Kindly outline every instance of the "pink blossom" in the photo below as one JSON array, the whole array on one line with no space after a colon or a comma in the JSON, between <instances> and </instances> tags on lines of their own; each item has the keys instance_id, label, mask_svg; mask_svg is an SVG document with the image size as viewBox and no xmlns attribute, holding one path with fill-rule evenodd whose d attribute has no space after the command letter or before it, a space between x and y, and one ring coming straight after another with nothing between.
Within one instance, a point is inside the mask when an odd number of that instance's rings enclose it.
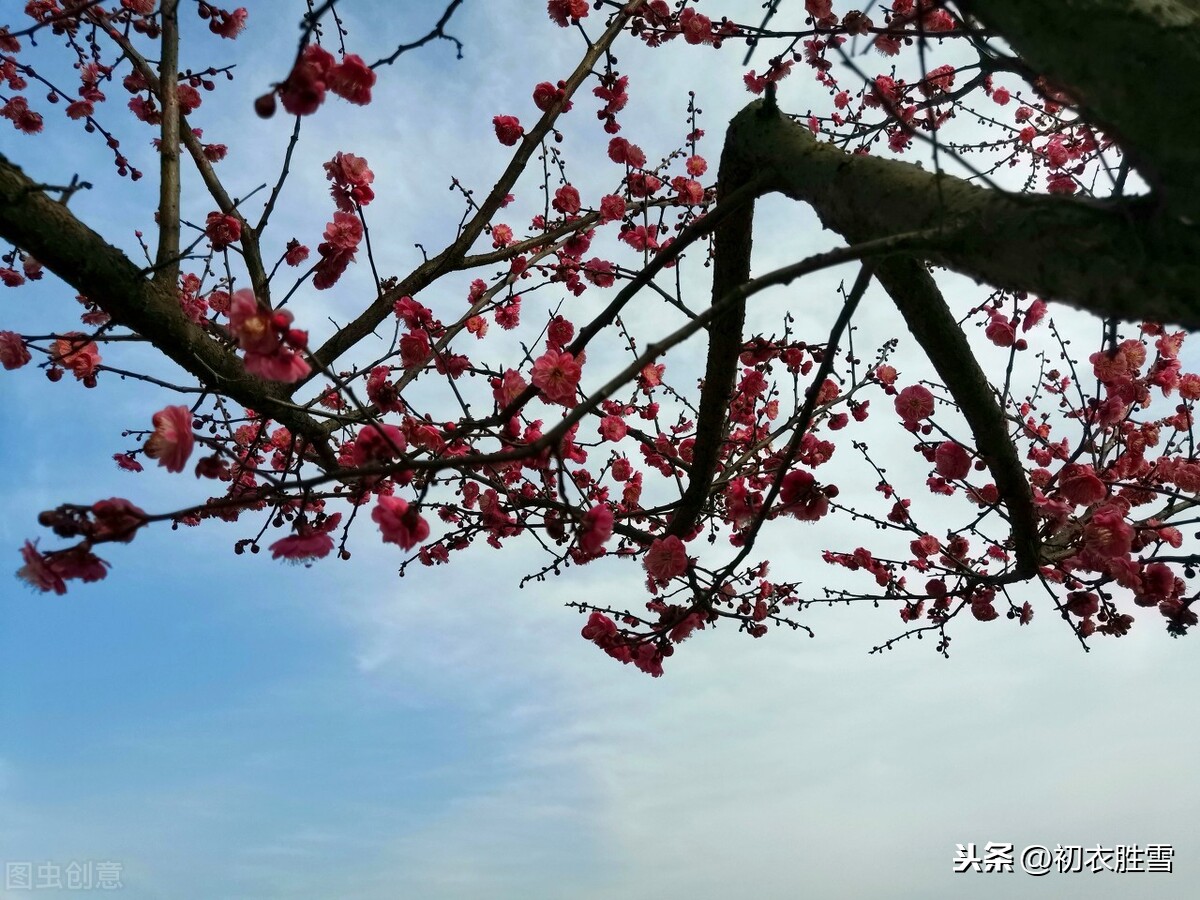
<instances>
[{"instance_id":1,"label":"pink blossom","mask_svg":"<svg viewBox=\"0 0 1200 900\"><path fill-rule=\"evenodd\" d=\"M341 63L329 69L326 79L328 88L339 96L356 105L367 105L371 99L371 90L376 80L375 72L367 66L363 59L355 54L347 54Z\"/></svg>"},{"instance_id":2,"label":"pink blossom","mask_svg":"<svg viewBox=\"0 0 1200 900\"><path fill-rule=\"evenodd\" d=\"M1042 299L1035 299L1031 304L1025 314L1022 326L1022 331L1027 332L1037 325L1043 318L1047 310L1047 305Z\"/></svg>"},{"instance_id":3,"label":"pink blossom","mask_svg":"<svg viewBox=\"0 0 1200 900\"><path fill-rule=\"evenodd\" d=\"M431 355L431 344L429 334L423 329L417 329L407 333L400 338L399 347L402 365L407 369L423 367Z\"/></svg>"},{"instance_id":4,"label":"pink blossom","mask_svg":"<svg viewBox=\"0 0 1200 900\"><path fill-rule=\"evenodd\" d=\"M46 561L52 570L64 580L79 579L85 582L93 582L103 579L107 574L107 563L95 556L87 544L80 544L66 550L56 552L51 556L46 557Z\"/></svg>"},{"instance_id":5,"label":"pink blossom","mask_svg":"<svg viewBox=\"0 0 1200 900\"><path fill-rule=\"evenodd\" d=\"M781 509L802 521L816 521L828 513L829 505L826 495L818 488L814 476L802 469L797 469L787 473L783 478L779 494Z\"/></svg>"},{"instance_id":6,"label":"pink blossom","mask_svg":"<svg viewBox=\"0 0 1200 900\"><path fill-rule=\"evenodd\" d=\"M658 225L639 225L634 228L623 231L620 236L620 240L624 241L636 250L642 251L659 249L659 244L657 240Z\"/></svg>"},{"instance_id":7,"label":"pink blossom","mask_svg":"<svg viewBox=\"0 0 1200 900\"><path fill-rule=\"evenodd\" d=\"M101 358L97 345L80 332L68 332L52 343L51 358L55 363L71 370L78 380L86 382L91 379L93 383Z\"/></svg>"},{"instance_id":8,"label":"pink blossom","mask_svg":"<svg viewBox=\"0 0 1200 900\"><path fill-rule=\"evenodd\" d=\"M284 83L279 88L280 98L285 110L292 115L308 115L316 111L324 100L328 85L327 80L335 64L333 56L317 44L309 44L304 50L299 60Z\"/></svg>"},{"instance_id":9,"label":"pink blossom","mask_svg":"<svg viewBox=\"0 0 1200 900\"><path fill-rule=\"evenodd\" d=\"M687 7L680 12L678 18L678 24L686 42L694 45L712 43L713 38L712 29L712 22L710 18L698 13L692 7Z\"/></svg>"},{"instance_id":10,"label":"pink blossom","mask_svg":"<svg viewBox=\"0 0 1200 900\"><path fill-rule=\"evenodd\" d=\"M599 287L611 287L615 281L615 266L610 262L596 257L583 264L584 277L590 282Z\"/></svg>"},{"instance_id":11,"label":"pink blossom","mask_svg":"<svg viewBox=\"0 0 1200 900\"><path fill-rule=\"evenodd\" d=\"M616 442L621 440L628 434L628 426L620 416L608 415L601 420L598 431L604 440Z\"/></svg>"},{"instance_id":12,"label":"pink blossom","mask_svg":"<svg viewBox=\"0 0 1200 900\"><path fill-rule=\"evenodd\" d=\"M607 504L598 504L590 509L584 515L578 537L579 545L582 551L589 556L595 556L601 554L604 550L604 546L611 537L613 529L614 519L613 513Z\"/></svg>"},{"instance_id":13,"label":"pink blossom","mask_svg":"<svg viewBox=\"0 0 1200 900\"><path fill-rule=\"evenodd\" d=\"M575 403L575 393L581 377L581 367L572 354L550 350L535 361L531 375L532 384L538 388L547 401L569 406Z\"/></svg>"},{"instance_id":14,"label":"pink blossom","mask_svg":"<svg viewBox=\"0 0 1200 900\"><path fill-rule=\"evenodd\" d=\"M493 118L493 123L498 140L505 146L512 146L518 143L525 132L516 116L502 116L498 115Z\"/></svg>"},{"instance_id":15,"label":"pink blossom","mask_svg":"<svg viewBox=\"0 0 1200 900\"><path fill-rule=\"evenodd\" d=\"M688 558L684 544L678 536L672 535L663 538L654 539L646 553L643 562L644 568L652 578L660 583L666 583L671 579L684 573L688 567Z\"/></svg>"},{"instance_id":16,"label":"pink blossom","mask_svg":"<svg viewBox=\"0 0 1200 900\"><path fill-rule=\"evenodd\" d=\"M16 96L0 107L0 118L6 118L12 121L17 130L26 134L35 134L42 131L44 122L40 113L30 109L24 97Z\"/></svg>"},{"instance_id":17,"label":"pink blossom","mask_svg":"<svg viewBox=\"0 0 1200 900\"><path fill-rule=\"evenodd\" d=\"M323 165L327 179L332 181L331 193L338 209L347 213L353 213L355 205L365 206L373 200L375 195L370 185L373 181L374 175L366 160L351 154L338 152L333 159Z\"/></svg>"},{"instance_id":18,"label":"pink blossom","mask_svg":"<svg viewBox=\"0 0 1200 900\"><path fill-rule=\"evenodd\" d=\"M1103 500L1108 493L1104 484L1096 475L1091 465L1069 464L1061 470L1058 484L1060 494L1074 506L1090 506Z\"/></svg>"},{"instance_id":19,"label":"pink blossom","mask_svg":"<svg viewBox=\"0 0 1200 900\"><path fill-rule=\"evenodd\" d=\"M915 426L917 422L932 415L934 408L934 399L932 393L921 385L913 385L901 390L895 401L895 409L906 425Z\"/></svg>"},{"instance_id":20,"label":"pink blossom","mask_svg":"<svg viewBox=\"0 0 1200 900\"><path fill-rule=\"evenodd\" d=\"M270 547L273 559L284 559L291 562L298 562L323 558L333 550L334 543L330 533L339 524L342 516L339 512L328 517L318 525L310 525L302 520L298 521L294 533L275 542Z\"/></svg>"},{"instance_id":21,"label":"pink blossom","mask_svg":"<svg viewBox=\"0 0 1200 900\"><path fill-rule=\"evenodd\" d=\"M38 551L33 543L26 541L21 550L22 557L25 563L16 573L18 577L35 587L45 592L52 591L59 595L66 594L66 587L61 575L54 570L47 559Z\"/></svg>"},{"instance_id":22,"label":"pink blossom","mask_svg":"<svg viewBox=\"0 0 1200 900\"><path fill-rule=\"evenodd\" d=\"M227 215L214 211L207 215L205 233L212 245L214 250L221 250L238 241L241 234L241 224L237 217L232 215Z\"/></svg>"},{"instance_id":23,"label":"pink blossom","mask_svg":"<svg viewBox=\"0 0 1200 900\"><path fill-rule=\"evenodd\" d=\"M241 289L231 298L229 312L230 330L239 341L239 345L245 352L245 366L247 371L267 379L290 383L306 376L310 370L308 363L286 344L303 345L304 333L290 328L292 314L286 311L271 312L261 307L250 289Z\"/></svg>"},{"instance_id":24,"label":"pink blossom","mask_svg":"<svg viewBox=\"0 0 1200 900\"><path fill-rule=\"evenodd\" d=\"M636 145L632 144L624 138L616 137L609 142L608 155L613 162L626 164L634 168L640 168L646 164L646 158L644 152Z\"/></svg>"},{"instance_id":25,"label":"pink blossom","mask_svg":"<svg viewBox=\"0 0 1200 900\"><path fill-rule=\"evenodd\" d=\"M95 523L90 537L95 541L117 541L127 543L133 539L138 529L146 523L147 515L143 510L124 498L111 498L95 502L90 509Z\"/></svg>"},{"instance_id":26,"label":"pink blossom","mask_svg":"<svg viewBox=\"0 0 1200 900\"><path fill-rule=\"evenodd\" d=\"M603 197L600 204L600 222L605 223L622 219L626 211L626 202L622 197L610 194Z\"/></svg>"},{"instance_id":27,"label":"pink blossom","mask_svg":"<svg viewBox=\"0 0 1200 900\"><path fill-rule=\"evenodd\" d=\"M360 431L351 448L351 462L357 467L363 467L379 462L383 462L393 459L407 449L407 441L402 431L395 426L387 424L368 424Z\"/></svg>"},{"instance_id":28,"label":"pink blossom","mask_svg":"<svg viewBox=\"0 0 1200 900\"><path fill-rule=\"evenodd\" d=\"M568 184L561 187L556 190L552 205L555 210L565 214L572 215L578 213L581 207L579 191L573 186Z\"/></svg>"},{"instance_id":29,"label":"pink blossom","mask_svg":"<svg viewBox=\"0 0 1200 900\"><path fill-rule=\"evenodd\" d=\"M935 465L939 474L948 479L963 479L969 474L971 467L971 460L969 455L963 447L954 441L946 441L939 445L935 453Z\"/></svg>"},{"instance_id":30,"label":"pink blossom","mask_svg":"<svg viewBox=\"0 0 1200 900\"><path fill-rule=\"evenodd\" d=\"M6 370L14 370L23 366L31 361L31 356L22 337L18 334L10 331L0 331L0 362Z\"/></svg>"},{"instance_id":31,"label":"pink blossom","mask_svg":"<svg viewBox=\"0 0 1200 900\"><path fill-rule=\"evenodd\" d=\"M685 205L697 205L703 202L705 192L701 184L693 179L677 176L671 180L672 187L676 192L678 200Z\"/></svg>"},{"instance_id":32,"label":"pink blossom","mask_svg":"<svg viewBox=\"0 0 1200 900\"><path fill-rule=\"evenodd\" d=\"M1118 505L1111 505L1095 509L1090 520L1084 527L1084 548L1101 559L1113 559L1128 555L1131 549L1134 532L1132 527L1126 520L1126 514L1123 508Z\"/></svg>"},{"instance_id":33,"label":"pink blossom","mask_svg":"<svg viewBox=\"0 0 1200 900\"><path fill-rule=\"evenodd\" d=\"M194 446L194 435L192 429L192 415L190 409L184 405L167 406L152 416L154 431L145 444L144 451L148 457L159 460L159 465L166 467L169 472L182 472Z\"/></svg>"},{"instance_id":34,"label":"pink blossom","mask_svg":"<svg viewBox=\"0 0 1200 900\"><path fill-rule=\"evenodd\" d=\"M415 506L411 506L403 499L387 495L378 497L378 503L372 513L372 518L379 526L385 542L395 543L407 551L429 537L430 529L425 519L419 515Z\"/></svg>"},{"instance_id":35,"label":"pink blossom","mask_svg":"<svg viewBox=\"0 0 1200 900\"><path fill-rule=\"evenodd\" d=\"M544 112L548 111L556 103L565 98L564 82L559 81L558 87L550 82L542 82L535 86L533 94L533 100L538 109ZM568 112L573 105L571 101L567 101L562 108L562 112Z\"/></svg>"},{"instance_id":36,"label":"pink blossom","mask_svg":"<svg viewBox=\"0 0 1200 900\"><path fill-rule=\"evenodd\" d=\"M295 239L291 239L287 244L284 258L287 265L294 267L298 265L308 258L310 251L308 247L301 244Z\"/></svg>"},{"instance_id":37,"label":"pink blossom","mask_svg":"<svg viewBox=\"0 0 1200 900\"><path fill-rule=\"evenodd\" d=\"M357 249L363 235L362 223L356 215L338 210L324 232L325 241L318 245L318 252L322 259L317 265L313 281L314 287L320 290L328 289L336 283L349 265L355 258Z\"/></svg>"},{"instance_id":38,"label":"pink blossom","mask_svg":"<svg viewBox=\"0 0 1200 900\"><path fill-rule=\"evenodd\" d=\"M985 329L985 334L992 343L1000 347L1010 347L1014 345L1016 332L1013 323L1000 314L994 313Z\"/></svg>"},{"instance_id":39,"label":"pink blossom","mask_svg":"<svg viewBox=\"0 0 1200 900\"><path fill-rule=\"evenodd\" d=\"M208 26L211 32L227 39L235 39L244 29L248 13L246 8L239 7L231 12L224 11L210 6L209 10L211 15Z\"/></svg>"},{"instance_id":40,"label":"pink blossom","mask_svg":"<svg viewBox=\"0 0 1200 900\"><path fill-rule=\"evenodd\" d=\"M589 14L589 6L587 0L549 0L547 7L550 18L561 27L566 27L570 24L577 22Z\"/></svg>"}]
</instances>

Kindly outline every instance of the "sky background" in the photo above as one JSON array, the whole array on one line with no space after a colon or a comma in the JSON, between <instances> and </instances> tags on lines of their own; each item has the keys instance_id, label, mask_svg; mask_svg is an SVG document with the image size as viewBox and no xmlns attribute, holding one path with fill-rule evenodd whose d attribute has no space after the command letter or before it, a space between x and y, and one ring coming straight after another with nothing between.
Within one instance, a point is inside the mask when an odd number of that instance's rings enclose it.
<instances>
[{"instance_id":1,"label":"sky background","mask_svg":"<svg viewBox=\"0 0 1200 900\"><path fill-rule=\"evenodd\" d=\"M298 568L230 551L251 526L207 525L181 534L159 525L103 555L114 565L108 579L55 598L0 577L0 862L119 861L127 898L576 898L864 897L1193 897L1200 888L1199 787L1191 758L1200 723L1186 687L1200 674L1192 639L1170 640L1153 616L1144 616L1126 639L1095 640L1087 654L1042 602L1033 624L957 622L950 661L912 640L881 656L867 651L901 629L894 608L814 608L803 615L817 637L773 631L758 642L724 628L689 639L657 680L617 664L579 638L583 620L564 601L624 605L643 592L637 566L595 564L520 590L517 582L542 560L518 548L480 548L446 566L396 577L397 552L360 528L352 560ZM489 122L505 112L533 122L532 85L568 75L581 45L547 20L542 3L467 2L452 21L465 58L436 43L384 70L370 108L331 101L310 121L278 219L313 246L331 211L321 164L339 149L366 157L377 174L369 220L383 271L403 273L450 234L461 212L445 189L452 174L484 190L504 163ZM110 460L171 396L108 376L94 393L68 378L52 386L32 367L0 375L0 540L16 570L21 541L41 534L35 515L60 503L124 495L153 512L193 503L201 488L187 475L119 473ZM250 2L250 28L236 44L203 39L189 65L237 61L237 80L196 114L196 123L232 149L221 170L242 193L273 177L291 121L255 119L249 101L286 72L302 3ZM687 90L696 90L708 136L702 150L715 168L723 125L746 101L738 50L674 47L652 53L628 42L617 53L631 81L625 132L655 158L675 148L686 128ZM34 139L0 127L0 149L37 177L61 183L77 171L96 185L71 201L76 214L132 254L134 228L150 229L154 178L134 186L113 176L98 140L49 120L48 135ZM1174 845L1174 874L953 875L955 843ZM349 49L371 60L425 31L440 10L426 4L345 3ZM840 576L803 562L825 546L850 549L866 540L845 516L777 528L763 548L779 567L794 561L812 591ZM756 272L837 243L805 210L770 200L760 205ZM73 321L73 292L52 280L0 294L0 328L40 333ZM762 299L761 314L774 328L785 305L823 341L843 268ZM564 125L575 184L605 164L586 92ZM324 315L347 318L367 283L358 270L336 291L296 298L297 319L320 335ZM780 93L783 108L799 112L827 101L799 69ZM900 327L884 306L868 307L858 338L870 348ZM144 128L127 152L153 173ZM758 3L708 4L757 22ZM1081 340L1094 340L1095 325L1065 317ZM910 379L926 370L902 356ZM949 279L960 300L975 289ZM882 447L903 431L879 432Z\"/></svg>"}]
</instances>

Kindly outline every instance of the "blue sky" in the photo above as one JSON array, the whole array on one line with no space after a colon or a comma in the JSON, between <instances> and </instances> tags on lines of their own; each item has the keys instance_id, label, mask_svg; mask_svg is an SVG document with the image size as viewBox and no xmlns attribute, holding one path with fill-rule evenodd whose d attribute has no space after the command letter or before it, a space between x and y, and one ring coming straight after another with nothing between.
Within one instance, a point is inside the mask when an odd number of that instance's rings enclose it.
<instances>
[{"instance_id":1,"label":"blue sky","mask_svg":"<svg viewBox=\"0 0 1200 900\"><path fill-rule=\"evenodd\" d=\"M110 578L54 598L0 578L0 862L120 861L127 898L423 898L824 896L829 897L1193 897L1200 886L1194 814L1200 791L1189 761L1200 727L1186 690L1200 672L1191 640L1171 640L1149 618L1123 640L1096 641L1088 655L1044 609L1030 628L962 623L949 662L914 641L880 657L866 651L898 630L893 610L813 609L816 639L776 632L757 642L725 629L691 639L657 681L615 664L578 637L582 621L563 601L619 602L642 591L634 567L599 563L519 591L518 579L540 561L520 549L479 549L451 565L396 578L397 555L362 529L351 561L297 568L230 551L242 528L209 524L182 534L160 526L109 552ZM330 213L321 163L339 148L367 157L377 174L372 230L387 271L404 271L459 218L446 190L451 174L485 187L502 164L489 123L497 112L532 116L531 85L567 75L579 47L546 20L543 3L466 3L453 20L467 59L435 44L381 73L377 105L363 110L332 102L311 122L280 217L311 241ZM119 473L109 458L131 444L120 435L172 399L142 385L107 378L94 396L68 378L54 386L32 368L1 375L0 538L15 571L21 540L39 535L35 515L62 502L123 495L156 512L193 501L199 488L189 475ZM723 124L746 100L735 53L626 50L618 54L633 78L626 127L654 155L670 151L683 128L688 88L698 90L714 165ZM250 29L238 44L217 48L240 63L231 113L198 113L198 122L233 151L223 166L242 191L269 177L291 123L254 119L248 100L283 74L300 3L252 3ZM132 227L148 228L150 178L134 191L108 174L96 144L64 129L35 140L3 128L0 149L50 181L81 171L97 185L71 207L106 237L132 251ZM1174 844L1173 875L952 875L955 843ZM761 270L835 243L806 212L770 200L762 205L755 265ZM350 47L370 60L427 27L424 5L346 4ZM71 291L48 279L29 289L0 292L0 329L60 328L75 314ZM830 520L828 526L779 528L766 547L780 566L822 548L862 543L853 523ZM763 317L793 304L802 325L824 335L833 306L818 302L847 272L840 269L764 299ZM297 298L297 317L319 331L323 314L344 315L361 299L361 271L345 290ZM582 160L602 158L584 96L566 147ZM780 95L784 107L799 110L824 102L801 73ZM862 323L865 346L897 328L881 314ZM812 567L803 576L815 585L837 576ZM756 2L725 7L756 19ZM147 148L128 145L149 172Z\"/></svg>"}]
</instances>

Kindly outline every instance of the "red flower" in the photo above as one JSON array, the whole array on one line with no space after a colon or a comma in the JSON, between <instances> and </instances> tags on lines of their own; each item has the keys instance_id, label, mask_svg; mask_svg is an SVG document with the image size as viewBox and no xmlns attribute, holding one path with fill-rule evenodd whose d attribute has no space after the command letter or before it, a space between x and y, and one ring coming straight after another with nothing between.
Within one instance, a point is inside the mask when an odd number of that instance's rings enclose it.
<instances>
[{"instance_id":1,"label":"red flower","mask_svg":"<svg viewBox=\"0 0 1200 900\"><path fill-rule=\"evenodd\" d=\"M552 205L555 210L565 214L572 215L578 213L581 207L579 191L570 184L560 187L555 193L555 197Z\"/></svg>"},{"instance_id":2,"label":"red flower","mask_svg":"<svg viewBox=\"0 0 1200 900\"><path fill-rule=\"evenodd\" d=\"M356 105L365 105L371 101L371 89L376 81L375 72L366 65L362 58L355 54L350 54L345 56L342 62L329 70L326 80L328 88L339 96Z\"/></svg>"},{"instance_id":3,"label":"red flower","mask_svg":"<svg viewBox=\"0 0 1200 900\"><path fill-rule=\"evenodd\" d=\"M209 7L211 15L208 26L211 32L227 39L235 39L244 28L248 14L246 8L238 8L230 12Z\"/></svg>"},{"instance_id":4,"label":"red flower","mask_svg":"<svg viewBox=\"0 0 1200 900\"><path fill-rule=\"evenodd\" d=\"M145 511L123 498L111 498L93 503L91 510L95 523L91 536L94 541L118 541L127 543L131 541L139 528L145 524L147 517Z\"/></svg>"},{"instance_id":5,"label":"red flower","mask_svg":"<svg viewBox=\"0 0 1200 900\"><path fill-rule=\"evenodd\" d=\"M327 179L332 180L331 193L338 209L346 213L353 213L355 204L365 206L373 200L375 195L371 186L374 176L365 159L339 151L333 159L324 164Z\"/></svg>"},{"instance_id":6,"label":"red flower","mask_svg":"<svg viewBox=\"0 0 1200 900\"><path fill-rule=\"evenodd\" d=\"M895 409L906 425L915 426L917 422L932 415L934 408L934 398L929 390L919 385L914 385L901 390L895 401Z\"/></svg>"},{"instance_id":7,"label":"red flower","mask_svg":"<svg viewBox=\"0 0 1200 900\"><path fill-rule=\"evenodd\" d=\"M51 358L55 363L71 370L78 380L86 382L90 379L94 382L95 374L101 361L100 353L96 344L87 340L85 335L79 332L68 332L52 344Z\"/></svg>"},{"instance_id":8,"label":"red flower","mask_svg":"<svg viewBox=\"0 0 1200 900\"><path fill-rule=\"evenodd\" d=\"M38 589L47 592L52 591L59 595L66 594L66 587L61 575L54 570L47 559L37 551L36 546L27 540L21 550L22 557L25 564L16 572L17 576Z\"/></svg>"},{"instance_id":9,"label":"red flower","mask_svg":"<svg viewBox=\"0 0 1200 900\"><path fill-rule=\"evenodd\" d=\"M693 8L689 7L684 9L679 13L678 22L680 30L686 42L695 45L711 43L713 39L712 28L712 22L710 18L698 13Z\"/></svg>"},{"instance_id":10,"label":"red flower","mask_svg":"<svg viewBox=\"0 0 1200 900\"><path fill-rule=\"evenodd\" d=\"M291 239L287 245L284 258L287 265L294 267L298 265L308 258L310 251L308 247L300 244L297 239Z\"/></svg>"},{"instance_id":11,"label":"red flower","mask_svg":"<svg viewBox=\"0 0 1200 900\"><path fill-rule=\"evenodd\" d=\"M589 14L589 5L587 0L549 0L547 7L550 18L561 27L566 27L570 24L577 22Z\"/></svg>"},{"instance_id":12,"label":"red flower","mask_svg":"<svg viewBox=\"0 0 1200 900\"><path fill-rule=\"evenodd\" d=\"M399 348L402 365L407 369L423 367L430 357L431 351L430 335L423 329L417 329L402 336L399 343Z\"/></svg>"},{"instance_id":13,"label":"red flower","mask_svg":"<svg viewBox=\"0 0 1200 900\"><path fill-rule=\"evenodd\" d=\"M208 214L206 222L205 233L212 244L214 250L221 250L240 240L241 230L241 224L237 217L215 211Z\"/></svg>"},{"instance_id":14,"label":"red flower","mask_svg":"<svg viewBox=\"0 0 1200 900\"><path fill-rule=\"evenodd\" d=\"M645 165L646 161L645 155L641 148L620 137L615 137L609 142L608 155L614 163L623 163L635 168L639 168Z\"/></svg>"},{"instance_id":15,"label":"red flower","mask_svg":"<svg viewBox=\"0 0 1200 900\"><path fill-rule=\"evenodd\" d=\"M511 116L497 116L493 117L493 123L498 140L505 146L511 146L517 144L525 132L517 117Z\"/></svg>"},{"instance_id":16,"label":"red flower","mask_svg":"<svg viewBox=\"0 0 1200 900\"><path fill-rule=\"evenodd\" d=\"M31 361L31 356L22 337L12 331L0 331L0 362L6 370L12 370L22 367Z\"/></svg>"},{"instance_id":17,"label":"red flower","mask_svg":"<svg viewBox=\"0 0 1200 900\"><path fill-rule=\"evenodd\" d=\"M939 474L948 479L961 479L967 476L971 467L971 459L966 450L956 442L946 441L939 445L935 453L935 465Z\"/></svg>"},{"instance_id":18,"label":"red flower","mask_svg":"<svg viewBox=\"0 0 1200 900\"><path fill-rule=\"evenodd\" d=\"M1090 465L1071 464L1064 467L1059 476L1059 490L1061 495L1075 506L1090 506L1103 500L1107 494L1107 490Z\"/></svg>"},{"instance_id":19,"label":"red flower","mask_svg":"<svg viewBox=\"0 0 1200 900\"><path fill-rule=\"evenodd\" d=\"M405 550L409 550L429 537L430 530L428 523L418 513L415 507L411 507L405 500L392 496L384 495L379 497L378 502L372 513L372 518L379 526L385 542L395 543Z\"/></svg>"},{"instance_id":20,"label":"red flower","mask_svg":"<svg viewBox=\"0 0 1200 900\"><path fill-rule=\"evenodd\" d=\"M1084 528L1084 548L1101 559L1113 559L1126 556L1130 553L1134 534L1132 526L1126 521L1126 514L1123 508L1118 505L1111 505L1094 510L1090 521Z\"/></svg>"},{"instance_id":21,"label":"red flower","mask_svg":"<svg viewBox=\"0 0 1200 900\"><path fill-rule=\"evenodd\" d=\"M531 375L532 384L538 388L547 401L570 406L575 403L575 393L581 377L581 367L572 354L550 350L535 361Z\"/></svg>"},{"instance_id":22,"label":"red flower","mask_svg":"<svg viewBox=\"0 0 1200 900\"><path fill-rule=\"evenodd\" d=\"M585 639L599 643L617 636L618 628L614 621L605 614L598 612L592 612L586 624L581 633Z\"/></svg>"},{"instance_id":23,"label":"red flower","mask_svg":"<svg viewBox=\"0 0 1200 900\"><path fill-rule=\"evenodd\" d=\"M828 499L817 486L815 479L809 472L797 468L783 477L779 496L782 510L802 521L816 521L828 513L829 508Z\"/></svg>"},{"instance_id":24,"label":"red flower","mask_svg":"<svg viewBox=\"0 0 1200 900\"><path fill-rule=\"evenodd\" d=\"M393 459L407 449L407 441L402 431L395 426L386 424L381 425L369 424L361 430L351 448L351 459L354 465L361 467Z\"/></svg>"},{"instance_id":25,"label":"red flower","mask_svg":"<svg viewBox=\"0 0 1200 900\"><path fill-rule=\"evenodd\" d=\"M273 559L283 559L294 562L323 558L332 551L334 543L329 533L338 525L342 515L338 513L327 518L319 525L311 526L301 520L297 522L295 533L279 540L270 546Z\"/></svg>"},{"instance_id":26,"label":"red flower","mask_svg":"<svg viewBox=\"0 0 1200 900\"><path fill-rule=\"evenodd\" d=\"M192 413L186 405L167 406L153 415L152 420L155 430L144 446L144 451L148 457L159 460L159 465L166 467L169 472L182 472L194 446L194 435L192 431Z\"/></svg>"},{"instance_id":27,"label":"red flower","mask_svg":"<svg viewBox=\"0 0 1200 900\"><path fill-rule=\"evenodd\" d=\"M0 117L10 119L18 130L27 134L37 134L43 129L43 119L40 114L28 108L28 104L24 97L16 96L0 107Z\"/></svg>"},{"instance_id":28,"label":"red flower","mask_svg":"<svg viewBox=\"0 0 1200 900\"><path fill-rule=\"evenodd\" d=\"M1000 347L1012 347L1015 342L1015 329L1014 324L999 313L994 313L985 329L985 334L992 343Z\"/></svg>"},{"instance_id":29,"label":"red flower","mask_svg":"<svg viewBox=\"0 0 1200 900\"><path fill-rule=\"evenodd\" d=\"M661 583L666 583L672 578L683 574L688 568L688 558L684 544L678 536L671 535L664 538L655 539L645 554L643 564L650 577Z\"/></svg>"},{"instance_id":30,"label":"red flower","mask_svg":"<svg viewBox=\"0 0 1200 900\"><path fill-rule=\"evenodd\" d=\"M614 519L613 513L607 504L600 504L593 507L584 515L578 538L580 549L589 556L596 556L604 552L604 546L611 537L613 529Z\"/></svg>"},{"instance_id":31,"label":"red flower","mask_svg":"<svg viewBox=\"0 0 1200 900\"><path fill-rule=\"evenodd\" d=\"M304 50L300 60L279 89L282 104L287 112L294 115L310 115L323 103L328 85L327 80L335 64L333 56L316 44L310 44Z\"/></svg>"},{"instance_id":32,"label":"red flower","mask_svg":"<svg viewBox=\"0 0 1200 900\"><path fill-rule=\"evenodd\" d=\"M614 442L622 440L628 434L628 426L619 416L609 415L602 419L598 428L598 432L605 440Z\"/></svg>"}]
</instances>

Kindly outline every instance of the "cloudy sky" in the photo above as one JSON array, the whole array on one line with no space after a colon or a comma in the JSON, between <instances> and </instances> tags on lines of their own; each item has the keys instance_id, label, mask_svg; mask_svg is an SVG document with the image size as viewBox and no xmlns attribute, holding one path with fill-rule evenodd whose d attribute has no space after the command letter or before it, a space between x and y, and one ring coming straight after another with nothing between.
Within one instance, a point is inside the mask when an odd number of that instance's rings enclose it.
<instances>
[{"instance_id":1,"label":"cloudy sky","mask_svg":"<svg viewBox=\"0 0 1200 900\"><path fill-rule=\"evenodd\" d=\"M397 554L363 529L350 560L296 569L230 551L244 529L208 525L182 534L161 526L110 552L110 578L60 597L37 595L9 577L0 602L0 863L118 862L128 898L492 898L925 897L1193 897L1200 888L1199 788L1190 757L1200 724L1185 689L1200 673L1191 639L1171 640L1149 616L1124 639L1094 641L1088 654L1044 607L1031 625L960 622L949 661L913 640L882 656L867 651L900 630L894 608L813 608L804 614L816 637L773 632L757 642L726 628L691 638L657 680L616 664L578 637L582 620L564 601L621 605L642 592L636 567L596 564L520 590L517 582L540 561L522 550L479 548L448 566L396 576ZM581 47L546 18L543 3L467 1L452 21L465 58L436 43L382 71L375 104L363 110L333 101L310 123L279 218L311 244L330 214L321 162L340 149L366 157L377 174L371 227L384 272L403 272L449 235L462 212L446 189L452 175L482 190L505 164L489 124L501 112L532 120L531 86L567 75ZM30 368L1 375L0 540L15 570L21 541L39 534L35 515L60 503L123 495L156 512L193 502L198 488L190 476L118 473L110 459L169 397L111 377L93 394L68 378L54 386ZM237 62L237 79L195 121L232 150L222 169L241 192L271 179L291 123L254 118L249 101L284 74L302 2L251 2L250 28L236 44L205 42L189 64ZM625 130L654 156L671 152L686 129L687 90L695 90L709 134L701 150L715 165L723 125L746 101L739 53L673 46L655 53L628 44L617 53L632 81ZM112 241L135 251L134 228L149 229L154 185L116 180L97 140L54 124L37 140L0 127L0 149L35 176L60 183L77 171L95 183L71 208ZM956 843L1174 846L1173 874L952 874ZM349 48L372 60L426 29L437 5L345 2ZM805 562L826 545L849 550L865 540L853 523L833 517L818 530L800 523L778 529L763 551L815 590L839 576ZM754 267L763 271L835 243L803 209L763 202ZM71 321L73 292L49 280L0 295L0 328L36 333ZM836 270L764 299L764 317L788 307L822 341L836 310L832 290L854 270ZM577 185L604 159L585 94L565 146ZM324 315L343 318L362 300L352 279L345 290L296 299L297 316L319 333ZM781 90L782 106L799 112L826 102L803 71ZM862 323L865 347L898 331L881 304ZM715 11L756 20L758 3L711 3ZM127 152L152 172L145 131ZM1082 342L1094 338L1094 325L1070 319ZM922 363L906 357L906 372L920 378Z\"/></svg>"}]
</instances>

